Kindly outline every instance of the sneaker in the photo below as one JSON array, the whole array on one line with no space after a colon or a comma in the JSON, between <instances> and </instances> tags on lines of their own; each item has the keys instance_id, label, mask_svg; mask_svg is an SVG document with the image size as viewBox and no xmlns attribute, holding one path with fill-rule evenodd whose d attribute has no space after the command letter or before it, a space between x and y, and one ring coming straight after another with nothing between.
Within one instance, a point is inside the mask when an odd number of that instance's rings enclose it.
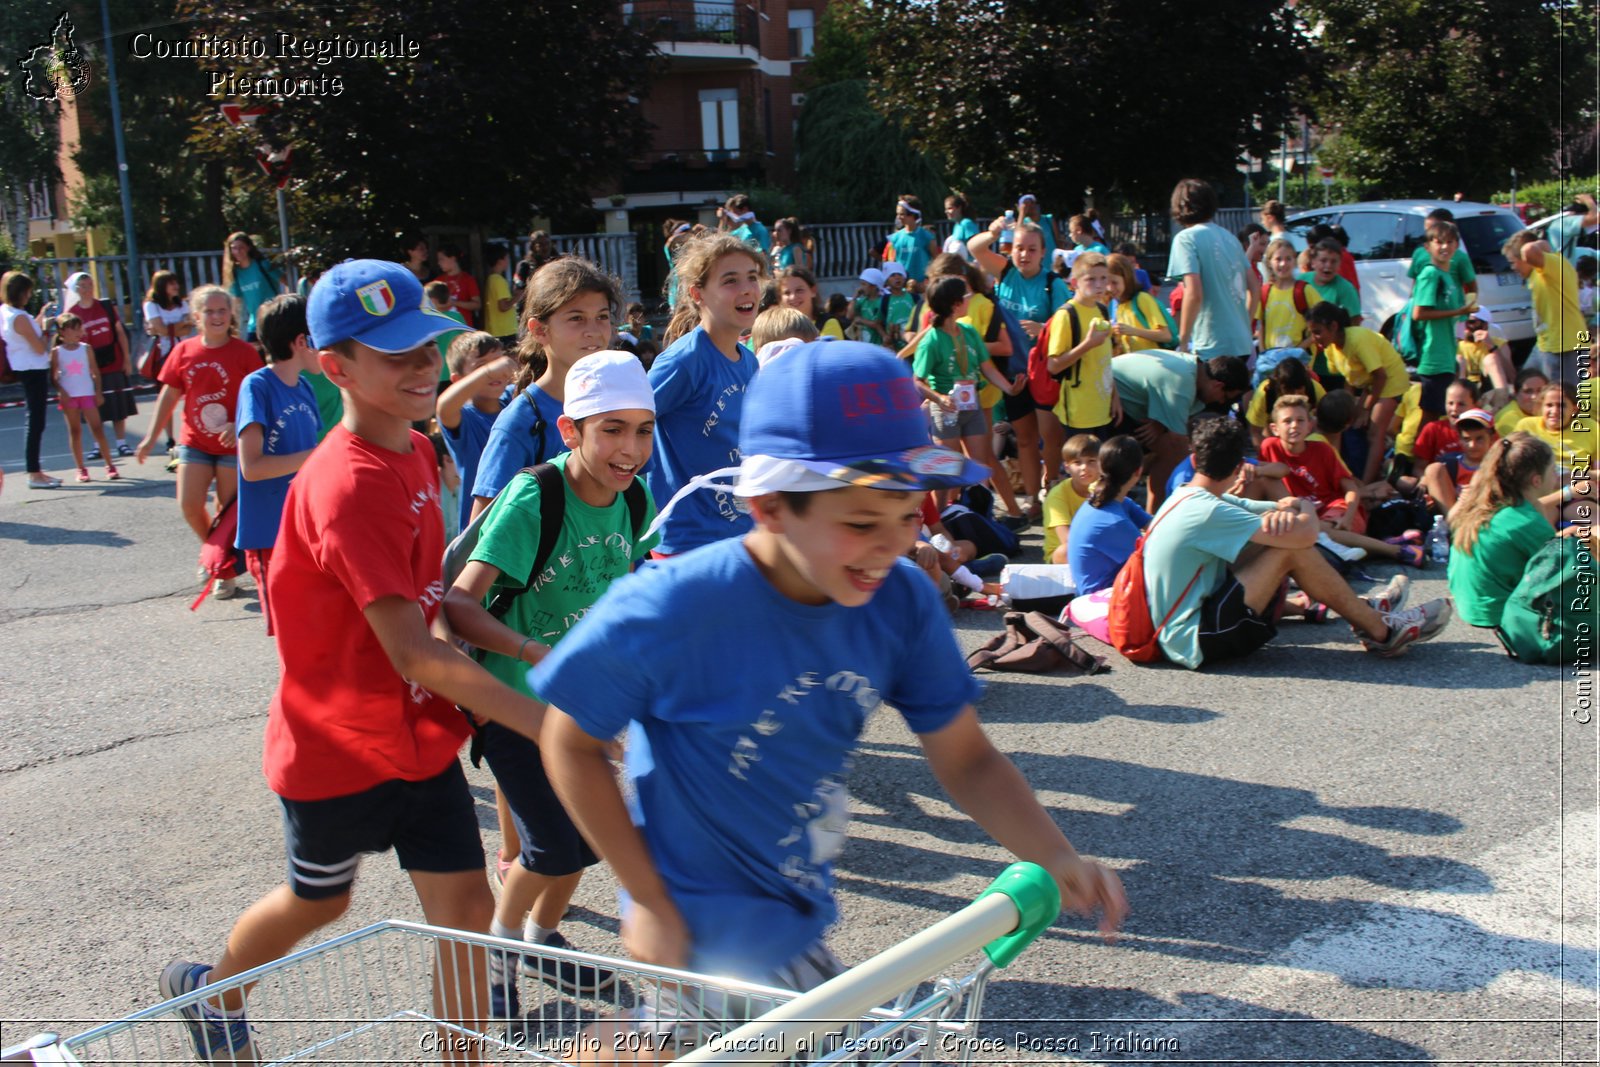
<instances>
[{"instance_id":1,"label":"sneaker","mask_svg":"<svg viewBox=\"0 0 1600 1067\"><path fill-rule=\"evenodd\" d=\"M126 442L122 442L117 447L116 452L119 457L130 457L134 455L134 450Z\"/></svg>"},{"instance_id":2,"label":"sneaker","mask_svg":"<svg viewBox=\"0 0 1600 1067\"><path fill-rule=\"evenodd\" d=\"M1404 607L1410 591L1410 580L1405 574L1395 574L1385 586L1361 598L1382 616L1399 611Z\"/></svg>"},{"instance_id":3,"label":"sneaker","mask_svg":"<svg viewBox=\"0 0 1600 1067\"><path fill-rule=\"evenodd\" d=\"M524 972L570 995L596 995L609 989L615 984L617 976L613 969L566 960L556 960L535 956L523 956L521 967ZM543 947L568 949L572 947L562 934L555 932L543 943Z\"/></svg>"},{"instance_id":4,"label":"sneaker","mask_svg":"<svg viewBox=\"0 0 1600 1067\"><path fill-rule=\"evenodd\" d=\"M997 521L1003 526L1012 531L1019 531L1025 529L1032 523L1026 514L1011 515L1006 514L998 517Z\"/></svg>"},{"instance_id":5,"label":"sneaker","mask_svg":"<svg viewBox=\"0 0 1600 1067\"><path fill-rule=\"evenodd\" d=\"M248 1022L243 1016L228 1018L206 1009L203 1003L194 1003L180 1010L180 1014L188 1028L199 1060L204 1063L258 1063L258 1056ZM162 996L171 999L192 992L203 985L203 979L212 967L183 960L174 960L161 973L158 984Z\"/></svg>"},{"instance_id":6,"label":"sneaker","mask_svg":"<svg viewBox=\"0 0 1600 1067\"><path fill-rule=\"evenodd\" d=\"M29 488L36 489L52 489L59 488L62 484L61 480L48 475L41 475L34 477L30 477L28 484Z\"/></svg>"},{"instance_id":7,"label":"sneaker","mask_svg":"<svg viewBox=\"0 0 1600 1067\"><path fill-rule=\"evenodd\" d=\"M216 579L211 594L213 598L220 600L228 599L237 594L237 580L233 578Z\"/></svg>"},{"instance_id":8,"label":"sneaker","mask_svg":"<svg viewBox=\"0 0 1600 1067\"><path fill-rule=\"evenodd\" d=\"M90 474L86 468L79 468L76 475L76 481L79 483L89 483L91 480Z\"/></svg>"},{"instance_id":9,"label":"sneaker","mask_svg":"<svg viewBox=\"0 0 1600 1067\"><path fill-rule=\"evenodd\" d=\"M522 1014L515 967L508 954L490 949L488 963L490 1003L490 1020L508 1020L519 1019Z\"/></svg>"},{"instance_id":10,"label":"sneaker","mask_svg":"<svg viewBox=\"0 0 1600 1067\"><path fill-rule=\"evenodd\" d=\"M1423 547L1416 545L1401 545L1397 559L1400 564L1418 569L1424 569L1427 564L1427 558Z\"/></svg>"},{"instance_id":11,"label":"sneaker","mask_svg":"<svg viewBox=\"0 0 1600 1067\"><path fill-rule=\"evenodd\" d=\"M1416 606L1381 616L1390 630L1388 639L1380 642L1363 636L1362 643L1367 651L1386 658L1399 655L1410 645L1431 639L1444 629L1453 613L1448 599L1440 598Z\"/></svg>"},{"instance_id":12,"label":"sneaker","mask_svg":"<svg viewBox=\"0 0 1600 1067\"><path fill-rule=\"evenodd\" d=\"M113 481L120 480L120 474L118 470L114 465L108 464L107 467L107 480Z\"/></svg>"},{"instance_id":13,"label":"sneaker","mask_svg":"<svg viewBox=\"0 0 1600 1067\"><path fill-rule=\"evenodd\" d=\"M968 570L975 576L985 579L995 579L1010 562L1008 557L1001 553L991 553L974 559L966 564Z\"/></svg>"},{"instance_id":14,"label":"sneaker","mask_svg":"<svg viewBox=\"0 0 1600 1067\"><path fill-rule=\"evenodd\" d=\"M180 464L180 462L176 454L172 454L169 458L166 467L167 472L171 473L176 472Z\"/></svg>"},{"instance_id":15,"label":"sneaker","mask_svg":"<svg viewBox=\"0 0 1600 1067\"><path fill-rule=\"evenodd\" d=\"M1422 541L1422 531L1415 529L1408 529L1399 535L1382 539L1387 543L1395 545L1418 544Z\"/></svg>"}]
</instances>

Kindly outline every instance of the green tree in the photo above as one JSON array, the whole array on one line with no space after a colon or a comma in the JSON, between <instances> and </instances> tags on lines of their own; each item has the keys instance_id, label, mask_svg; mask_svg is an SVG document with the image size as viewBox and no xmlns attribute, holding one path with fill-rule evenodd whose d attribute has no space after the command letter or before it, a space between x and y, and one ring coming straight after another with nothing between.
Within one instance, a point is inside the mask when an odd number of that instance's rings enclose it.
<instances>
[{"instance_id":1,"label":"green tree","mask_svg":"<svg viewBox=\"0 0 1600 1067\"><path fill-rule=\"evenodd\" d=\"M59 105L51 80L55 59L53 32L61 11L47 0L9 0L0 6L0 99L5 117L0 123L0 193L7 197L5 209L11 224L10 243L19 250L27 249L28 217L26 197L28 185L38 182L53 183L60 178L56 162Z\"/></svg>"},{"instance_id":2,"label":"green tree","mask_svg":"<svg viewBox=\"0 0 1600 1067\"><path fill-rule=\"evenodd\" d=\"M334 0L283 0L266 12L242 8L226 0L178 0L178 9L201 33L278 42L280 32L311 38L417 43L417 58L336 58L326 65L276 52L226 65L236 79L222 88L253 104L258 79L292 80L296 87L247 140L213 112L199 117L193 142L203 151L234 166L247 166L253 141L293 149L292 203L296 230L310 233L314 256L325 260L357 253L390 255L393 231L420 223L483 227L525 226L530 216L587 208L589 192L643 147L644 121L632 98L644 95L654 48L643 35L625 26L615 0L540 0L513 10L476 0Z\"/></svg>"},{"instance_id":3,"label":"green tree","mask_svg":"<svg viewBox=\"0 0 1600 1067\"><path fill-rule=\"evenodd\" d=\"M870 39L875 105L905 123L917 144L964 181L987 180L1013 193L1029 190L1060 211L1077 204L1087 188L1145 208L1164 204L1175 181L1188 175L1237 181L1236 164L1244 149L1262 155L1273 146L1310 67L1305 27L1281 0L1218 0L1201 13L1182 0L939 0L876 0L870 10L878 25Z\"/></svg>"},{"instance_id":4,"label":"green tree","mask_svg":"<svg viewBox=\"0 0 1600 1067\"><path fill-rule=\"evenodd\" d=\"M1595 121L1593 44L1596 30L1594 6L1586 2L1531 3L1526 0L1393 0L1377 6L1368 0L1304 0L1302 13L1318 30L1327 78L1311 98L1320 125L1337 132L1323 150L1323 158L1351 178L1376 184L1384 190L1448 196L1458 191L1478 200L1507 185L1511 167L1526 177L1550 176L1558 166L1555 150L1566 134L1592 133Z\"/></svg>"},{"instance_id":5,"label":"green tree","mask_svg":"<svg viewBox=\"0 0 1600 1067\"><path fill-rule=\"evenodd\" d=\"M800 216L808 222L846 222L891 217L893 196L912 192L928 203L937 204L949 190L946 180L932 160L914 146L902 125L874 107L867 90L871 78L870 35L876 27L866 6L852 0L836 0L826 10L817 31L816 48L804 72L805 103L800 116L797 140Z\"/></svg>"}]
</instances>

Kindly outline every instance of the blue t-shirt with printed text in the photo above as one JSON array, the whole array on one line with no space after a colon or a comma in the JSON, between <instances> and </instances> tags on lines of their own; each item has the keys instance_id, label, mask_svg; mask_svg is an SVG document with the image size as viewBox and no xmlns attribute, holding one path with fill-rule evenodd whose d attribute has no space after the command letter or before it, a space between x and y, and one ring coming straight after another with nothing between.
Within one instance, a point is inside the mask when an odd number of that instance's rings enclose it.
<instances>
[{"instance_id":1,"label":"blue t-shirt with printed text","mask_svg":"<svg viewBox=\"0 0 1600 1067\"><path fill-rule=\"evenodd\" d=\"M1123 498L1097 508L1087 501L1073 517L1068 538L1068 564L1077 595L1086 595L1111 586L1123 565L1132 554L1140 534L1150 521L1150 515L1134 501Z\"/></svg>"},{"instance_id":2,"label":"blue t-shirt with printed text","mask_svg":"<svg viewBox=\"0 0 1600 1067\"><path fill-rule=\"evenodd\" d=\"M592 737L609 739L628 726L627 773L636 790L632 811L658 870L691 933L691 969L748 978L765 975L811 945L835 920L832 862L845 842L848 814L845 780L868 715L883 701L896 707L914 733L931 733L949 724L981 692L959 650L936 588L906 559L899 560L868 605L804 605L781 594L758 570L742 540L727 540L621 579L533 671L531 681L538 696L569 715Z\"/></svg>"},{"instance_id":3,"label":"blue t-shirt with printed text","mask_svg":"<svg viewBox=\"0 0 1600 1067\"><path fill-rule=\"evenodd\" d=\"M738 345L739 360L730 360L719 351L703 328L697 327L658 354L649 371L657 412L653 454L644 474L653 498L662 510L693 477L740 464L739 427L745 393L759 366L746 347ZM730 492L701 490L688 494L675 505L662 528L659 552L670 556L749 531L752 521Z\"/></svg>"},{"instance_id":4,"label":"blue t-shirt with printed text","mask_svg":"<svg viewBox=\"0 0 1600 1067\"><path fill-rule=\"evenodd\" d=\"M476 477L469 482L463 471L463 486L471 485L471 496L493 499L520 470L552 459L568 449L560 436L558 420L564 410L562 404L534 384L530 385L505 405L496 417L478 461Z\"/></svg>"},{"instance_id":5,"label":"blue t-shirt with printed text","mask_svg":"<svg viewBox=\"0 0 1600 1067\"><path fill-rule=\"evenodd\" d=\"M1203 358L1224 355L1247 357L1253 353L1253 339L1248 307L1250 280L1249 264L1236 237L1212 223L1200 223L1183 228L1173 239L1167 274L1175 280L1189 274L1198 274L1203 291L1198 313L1193 323L1190 352Z\"/></svg>"},{"instance_id":6,"label":"blue t-shirt with printed text","mask_svg":"<svg viewBox=\"0 0 1600 1067\"><path fill-rule=\"evenodd\" d=\"M316 393L308 377L302 373L293 387L285 385L269 365L247 375L240 387L236 424L240 431L255 423L262 427L262 452L268 455L287 455L315 448L321 437L321 421ZM288 491L295 473L275 478L253 481L238 477L238 519L235 547L249 551L274 548Z\"/></svg>"},{"instance_id":7,"label":"blue t-shirt with printed text","mask_svg":"<svg viewBox=\"0 0 1600 1067\"><path fill-rule=\"evenodd\" d=\"M442 436L447 450L456 464L462 486L475 487L480 462L498 415L484 412L470 402L461 408L458 425L454 430L441 426ZM474 492L460 493L460 525L463 530L470 520Z\"/></svg>"}]
</instances>

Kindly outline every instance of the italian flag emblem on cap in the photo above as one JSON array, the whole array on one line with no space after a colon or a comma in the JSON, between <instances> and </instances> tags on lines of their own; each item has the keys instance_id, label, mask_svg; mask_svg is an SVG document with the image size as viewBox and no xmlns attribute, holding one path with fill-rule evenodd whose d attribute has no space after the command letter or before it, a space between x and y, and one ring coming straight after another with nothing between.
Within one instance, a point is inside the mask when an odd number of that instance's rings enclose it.
<instances>
[{"instance_id":1,"label":"italian flag emblem on cap","mask_svg":"<svg viewBox=\"0 0 1600 1067\"><path fill-rule=\"evenodd\" d=\"M395 297L387 281L380 280L358 288L355 292L363 308L370 314L377 316L387 315L395 306Z\"/></svg>"}]
</instances>

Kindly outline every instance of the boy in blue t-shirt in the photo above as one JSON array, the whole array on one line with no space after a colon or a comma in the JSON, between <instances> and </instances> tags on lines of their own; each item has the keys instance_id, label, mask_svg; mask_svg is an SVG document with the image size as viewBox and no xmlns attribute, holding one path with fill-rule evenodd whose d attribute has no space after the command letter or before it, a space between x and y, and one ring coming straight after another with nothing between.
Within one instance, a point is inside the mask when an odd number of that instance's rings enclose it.
<instances>
[{"instance_id":1,"label":"boy in blue t-shirt","mask_svg":"<svg viewBox=\"0 0 1600 1067\"><path fill-rule=\"evenodd\" d=\"M241 386L236 423L239 467L238 521L235 545L245 553L246 568L256 583L268 635L274 634L268 600L268 573L290 484L323 435L316 392L306 373L314 366L315 352L309 342L305 299L293 294L279 296L263 304L257 312L257 333L269 364L247 376ZM233 579L224 579L215 595L231 595Z\"/></svg>"},{"instance_id":2,"label":"boy in blue t-shirt","mask_svg":"<svg viewBox=\"0 0 1600 1067\"><path fill-rule=\"evenodd\" d=\"M515 373L515 362L507 356L502 341L485 331L469 331L455 336L445 356L452 384L441 393L436 404L436 416L446 447L460 472L461 484L469 490L461 493L459 502L460 528L464 530L471 520L473 501L471 487L475 485L480 460L502 407L501 397Z\"/></svg>"},{"instance_id":3,"label":"boy in blue t-shirt","mask_svg":"<svg viewBox=\"0 0 1600 1067\"><path fill-rule=\"evenodd\" d=\"M1127 906L1117 875L1078 856L1011 762L991 745L972 706L979 693L932 586L905 557L917 536L921 493L981 482L987 469L931 444L917 386L904 362L874 345L838 341L797 346L756 375L744 403L736 493L750 504L755 528L621 579L534 670L529 681L550 706L541 739L547 771L562 802L625 888L622 941L636 960L809 989L842 969L821 940L837 915L831 863L844 844L848 816L845 786L853 749L870 713L883 701L893 705L920 739L928 760L956 803L1015 853L1052 871L1070 908L1104 910L1102 930L1114 930ZM675 1022L719 1012L662 999L644 1006L644 1025L670 1037ZM607 745L624 727L633 801L626 805L607 759Z\"/></svg>"}]
</instances>

